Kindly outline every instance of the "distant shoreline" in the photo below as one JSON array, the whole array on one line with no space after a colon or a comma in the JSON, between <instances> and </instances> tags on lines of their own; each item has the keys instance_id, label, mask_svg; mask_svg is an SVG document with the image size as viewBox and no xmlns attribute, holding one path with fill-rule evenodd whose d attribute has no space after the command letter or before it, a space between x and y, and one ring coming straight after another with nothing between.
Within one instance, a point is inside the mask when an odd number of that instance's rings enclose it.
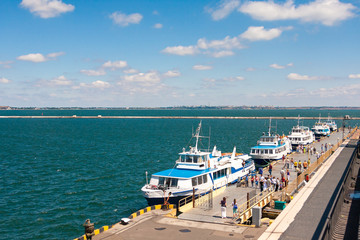
<instances>
[{"instance_id":1,"label":"distant shoreline","mask_svg":"<svg viewBox=\"0 0 360 240\"><path fill-rule=\"evenodd\" d=\"M284 107L262 106L189 106L167 107L39 107L18 107L4 106L0 106L0 110L360 110L360 107L348 107L344 106L340 107L323 106L317 107Z\"/></svg>"}]
</instances>

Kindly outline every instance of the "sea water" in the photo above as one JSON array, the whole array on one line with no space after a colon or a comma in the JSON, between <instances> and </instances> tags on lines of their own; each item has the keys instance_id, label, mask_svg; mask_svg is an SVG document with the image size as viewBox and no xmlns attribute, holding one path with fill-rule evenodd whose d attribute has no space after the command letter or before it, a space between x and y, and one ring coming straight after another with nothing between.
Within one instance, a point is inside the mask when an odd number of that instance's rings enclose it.
<instances>
[{"instance_id":1,"label":"sea water","mask_svg":"<svg viewBox=\"0 0 360 240\"><path fill-rule=\"evenodd\" d=\"M84 231L82 225L88 217L99 228L105 225L111 225L141 208L146 207L146 200L142 197L140 189L145 183L145 170L150 174L173 167L182 148L193 144L190 140L192 132L199 123L199 119L26 119L0 119L0 164L1 168L0 179L0 239L71 239L82 235ZM360 111L271 110L99 110L11 110L9 111L0 111L0 116L13 115L93 116L102 115L115 116L119 115L146 116L298 116L296 115L317 117L320 113L325 117L329 113L334 117L347 115L360 117ZM215 146L223 152L231 152L236 145L238 152L248 153L263 133L268 131L269 120L206 119L202 121L204 135L211 135L210 146ZM297 124L297 120L273 120L272 125L276 125L278 134L288 134L292 126ZM200 144L202 148L207 148L209 144L208 139L203 139ZM311 127L316 120L303 120L304 125ZM357 121L351 121L346 124L357 125ZM339 128L343 121L337 121Z\"/></svg>"}]
</instances>

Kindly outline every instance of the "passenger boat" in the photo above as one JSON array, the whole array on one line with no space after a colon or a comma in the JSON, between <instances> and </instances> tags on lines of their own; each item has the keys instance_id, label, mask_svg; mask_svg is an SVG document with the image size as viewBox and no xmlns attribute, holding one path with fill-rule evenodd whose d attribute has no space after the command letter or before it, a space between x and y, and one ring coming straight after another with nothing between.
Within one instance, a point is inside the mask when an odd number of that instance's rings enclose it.
<instances>
[{"instance_id":1,"label":"passenger boat","mask_svg":"<svg viewBox=\"0 0 360 240\"><path fill-rule=\"evenodd\" d=\"M288 136L288 137L291 142L293 148L295 148L300 145L305 145L313 143L315 140L315 136L313 132L309 129L309 127L304 126L300 126L300 115L298 118L298 124L292 128L291 134L289 135Z\"/></svg>"},{"instance_id":2,"label":"passenger boat","mask_svg":"<svg viewBox=\"0 0 360 240\"><path fill-rule=\"evenodd\" d=\"M313 133L314 131L315 137L327 136L330 136L330 129L328 125L324 122L321 122L321 116L319 116L319 121L315 123L315 124L312 129Z\"/></svg>"},{"instance_id":3,"label":"passenger boat","mask_svg":"<svg viewBox=\"0 0 360 240\"><path fill-rule=\"evenodd\" d=\"M271 117L270 119L269 130L268 135L263 134L257 144L257 145L251 148L250 156L252 157L257 167L264 167L268 165L272 160L276 160L280 159L288 154L292 152L292 146L290 140L285 136L280 136L276 134L271 134Z\"/></svg>"},{"instance_id":4,"label":"passenger boat","mask_svg":"<svg viewBox=\"0 0 360 240\"><path fill-rule=\"evenodd\" d=\"M193 194L193 190L196 194L204 194L210 191L210 189L215 190L228 184L236 182L255 168L254 164L249 155L245 154L236 154L236 147L231 154L223 154L214 146L212 152L206 151L202 151L198 149L198 144L200 137L201 121L193 136L196 140L195 146L186 151L185 148L179 155L179 159L177 160L174 168L162 171L152 174L150 181L143 186L141 190L149 205L162 204L166 201L167 203L177 204L180 199Z\"/></svg>"},{"instance_id":5,"label":"passenger boat","mask_svg":"<svg viewBox=\"0 0 360 240\"><path fill-rule=\"evenodd\" d=\"M337 125L335 121L331 119L330 115L329 114L327 121L325 122L329 127L331 132L332 131L336 131L337 129Z\"/></svg>"}]
</instances>

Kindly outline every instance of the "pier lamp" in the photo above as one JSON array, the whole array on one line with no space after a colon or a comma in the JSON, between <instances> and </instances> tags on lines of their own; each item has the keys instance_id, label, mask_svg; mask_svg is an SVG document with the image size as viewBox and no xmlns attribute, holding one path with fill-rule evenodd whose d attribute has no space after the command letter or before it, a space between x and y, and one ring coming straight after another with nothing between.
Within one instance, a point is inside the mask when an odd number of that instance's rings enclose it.
<instances>
[{"instance_id":1,"label":"pier lamp","mask_svg":"<svg viewBox=\"0 0 360 240\"><path fill-rule=\"evenodd\" d=\"M85 231L86 239L91 240L94 235L95 235L94 232L94 223L90 223L90 219L87 219L83 225L85 229Z\"/></svg>"}]
</instances>

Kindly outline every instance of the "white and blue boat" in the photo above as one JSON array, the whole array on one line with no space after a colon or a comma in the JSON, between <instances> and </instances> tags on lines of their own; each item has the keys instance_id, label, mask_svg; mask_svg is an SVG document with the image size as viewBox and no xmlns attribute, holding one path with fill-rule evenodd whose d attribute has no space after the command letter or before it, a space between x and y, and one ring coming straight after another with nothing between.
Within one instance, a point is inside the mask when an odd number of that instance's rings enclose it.
<instances>
[{"instance_id":1,"label":"white and blue boat","mask_svg":"<svg viewBox=\"0 0 360 240\"><path fill-rule=\"evenodd\" d=\"M332 131L336 131L337 129L337 125L335 121L331 119L330 115L329 114L327 121L325 122L329 127L331 132Z\"/></svg>"},{"instance_id":2,"label":"white and blue boat","mask_svg":"<svg viewBox=\"0 0 360 240\"><path fill-rule=\"evenodd\" d=\"M288 138L291 142L292 147L295 148L300 145L307 145L313 143L315 140L315 136L313 132L308 127L300 125L300 116L298 116L298 124L292 128L291 134L287 136L289 137Z\"/></svg>"},{"instance_id":3,"label":"white and blue boat","mask_svg":"<svg viewBox=\"0 0 360 240\"><path fill-rule=\"evenodd\" d=\"M282 136L275 134L271 134L271 119L270 117L269 131L267 136L265 133L260 138L260 139L257 143L257 145L251 148L250 156L252 157L257 167L264 167L268 165L271 161L276 160L282 159L283 156L287 156L292 150L292 146L290 140L286 136Z\"/></svg>"},{"instance_id":4,"label":"white and blue boat","mask_svg":"<svg viewBox=\"0 0 360 240\"><path fill-rule=\"evenodd\" d=\"M321 122L321 115L319 115L319 121L315 123L315 124L312 128L313 133L314 131L315 136L319 138L319 137L326 136L330 136L330 128L325 122Z\"/></svg>"},{"instance_id":5,"label":"white and blue boat","mask_svg":"<svg viewBox=\"0 0 360 240\"><path fill-rule=\"evenodd\" d=\"M210 189L215 190L228 184L236 182L247 174L255 169L254 164L249 155L245 154L236 154L236 147L231 154L223 154L214 147L212 152L206 151L202 151L198 149L198 142L200 137L201 121L194 136L196 140L195 146L186 151L185 148L179 155L179 159L177 160L174 168L162 171L152 174L150 181L143 186L141 190L149 205L162 204L166 201L169 203L178 204L179 199L192 195L194 190L196 195L200 194L204 194L210 191Z\"/></svg>"}]
</instances>

